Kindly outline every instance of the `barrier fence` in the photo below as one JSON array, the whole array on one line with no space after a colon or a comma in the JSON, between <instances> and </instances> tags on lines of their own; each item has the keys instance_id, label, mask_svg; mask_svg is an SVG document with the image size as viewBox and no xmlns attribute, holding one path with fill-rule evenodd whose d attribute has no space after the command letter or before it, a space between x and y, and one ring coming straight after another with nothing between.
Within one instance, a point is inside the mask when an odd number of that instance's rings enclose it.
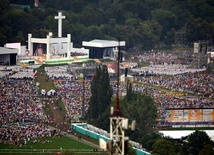
<instances>
[{"instance_id":1,"label":"barrier fence","mask_svg":"<svg viewBox=\"0 0 214 155\"><path fill-rule=\"evenodd\" d=\"M24 154L37 153L54 153L67 151L74 152L88 152L86 153L95 152L101 152L96 149L0 149L0 154L7 153L21 153L19 154L24 153Z\"/></svg>"},{"instance_id":2,"label":"barrier fence","mask_svg":"<svg viewBox=\"0 0 214 155\"><path fill-rule=\"evenodd\" d=\"M72 129L84 135L87 135L91 137L92 138L99 140L100 138L106 141L107 142L109 141L109 137L105 136L104 137L105 133L102 129L100 129L95 127L94 126L92 130L92 126L88 124L84 123L73 123L72 125ZM137 155L150 155L150 153L146 151L141 147L139 143L131 141L128 142L133 146L133 149L135 149Z\"/></svg>"}]
</instances>

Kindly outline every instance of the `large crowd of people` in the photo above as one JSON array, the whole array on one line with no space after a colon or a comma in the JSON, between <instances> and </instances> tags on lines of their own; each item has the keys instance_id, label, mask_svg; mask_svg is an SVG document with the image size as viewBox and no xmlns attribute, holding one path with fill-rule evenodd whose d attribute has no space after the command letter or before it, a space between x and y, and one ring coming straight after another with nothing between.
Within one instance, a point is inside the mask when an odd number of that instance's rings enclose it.
<instances>
[{"instance_id":1,"label":"large crowd of people","mask_svg":"<svg viewBox=\"0 0 214 155\"><path fill-rule=\"evenodd\" d=\"M90 81L86 79L84 83L82 80L68 80L67 85L66 82L67 80L65 79L63 80L56 80L56 84L58 95L59 93L66 107L68 116L70 116L70 118L74 120L78 120L82 115L82 109L84 105L84 111L87 111L89 106L88 104L90 96L91 96L90 87L89 89ZM85 85L83 88L83 84L85 83ZM85 104L83 105L83 101Z\"/></svg>"},{"instance_id":2,"label":"large crowd of people","mask_svg":"<svg viewBox=\"0 0 214 155\"><path fill-rule=\"evenodd\" d=\"M1 142L11 144L18 146L25 144L31 139L38 138L43 136L50 135L52 131L46 125L49 121L49 119L44 112L42 103L39 102L38 97L38 93L36 85L34 81L30 78L26 79L25 72L23 72L22 80L20 75L18 79L6 78L0 80L0 125L1 125L0 132L0 138Z\"/></svg>"},{"instance_id":3,"label":"large crowd of people","mask_svg":"<svg viewBox=\"0 0 214 155\"><path fill-rule=\"evenodd\" d=\"M41 95L37 88L39 83L33 79L34 73L33 69L26 69L18 67L18 70L12 71L0 71L0 126L0 138L1 142L17 145L24 144L31 139L49 135L52 135L52 131L46 125L51 121L49 117L47 117L43 109L44 105L40 100ZM165 118L165 109L205 108L214 109L214 103L213 99L214 95L214 75L195 71L182 74L180 72L182 66L187 68L188 62L186 61L178 61L176 57L171 53L152 53L137 55L132 56L152 64L152 68L157 68L161 65L164 65L166 71L170 70L172 66L180 70L172 69L176 72L180 73L172 75L174 76L163 74L152 74L149 76L138 76L134 78L139 82L133 85L133 91L139 92L152 95L157 105L158 112L161 118ZM68 117L73 120L79 119L82 115L83 109L86 113L89 107L88 103L91 95L90 88L91 79L79 80L75 78L76 75L72 74L68 65L63 66L59 66L45 67L45 73L41 73L47 75L47 81L52 79L56 87L54 91L54 95L63 100ZM131 68L132 74L134 69L139 73L143 71L137 64L132 62ZM115 96L117 92L118 83L113 79L110 84L111 84ZM121 84L119 85L120 91L119 93L122 97L126 92L126 86ZM127 63L122 66L126 67ZM87 66L85 68L87 71Z\"/></svg>"},{"instance_id":4,"label":"large crowd of people","mask_svg":"<svg viewBox=\"0 0 214 155\"><path fill-rule=\"evenodd\" d=\"M213 100L214 96L213 92L214 86L213 74L211 73L207 74L205 71L205 68L199 68L195 69L191 68L188 59L178 59L181 54L176 52L167 52L155 53L157 52L149 53L149 52L142 54L136 54L131 57L131 61L136 60L140 62L143 61L150 65L146 67L136 68L130 68L130 74L134 75L135 79L142 83L142 85L132 88L137 91L139 90L146 93L153 94L155 101L158 105L158 112L160 113L160 117L164 119L166 118L166 109L192 109L196 108L201 109L207 108L212 109L214 108L214 102ZM190 57L191 53L187 52L182 53L183 57L184 58Z\"/></svg>"},{"instance_id":5,"label":"large crowd of people","mask_svg":"<svg viewBox=\"0 0 214 155\"><path fill-rule=\"evenodd\" d=\"M176 90L181 92L190 93L194 93L198 95L199 96L203 96L210 97L210 98L214 97L214 75L205 73L201 74L196 73L194 74L185 74L174 76L166 76L168 77L160 76L156 76L146 77L142 78L142 82L145 83L147 83L156 86L166 88L172 90Z\"/></svg>"},{"instance_id":6,"label":"large crowd of people","mask_svg":"<svg viewBox=\"0 0 214 155\"><path fill-rule=\"evenodd\" d=\"M158 106L159 112L163 118L165 114L165 109L194 108L214 108L214 103L212 99L214 86L213 85L213 75L204 73L189 73L187 74L181 74L174 76L163 76L165 75L155 76L141 77L139 81L143 84L135 84L133 86L133 91L150 94L153 95L154 99ZM69 80L63 79L65 80L55 80L58 82L56 84L59 94L62 94L62 97L68 110L69 116L72 116L72 118L77 118L81 115L82 111L83 93L83 85L82 81L74 80L72 79L67 82L67 87L65 82ZM88 79L86 83L87 87L84 91L85 97L85 109L87 112L88 106L88 102L90 95L90 79ZM117 81L111 81L111 85L113 89L113 95L115 96L117 92ZM120 85L119 87L120 95L126 94L126 85ZM155 86L164 89L156 89L152 86ZM145 82L148 86L144 85ZM171 93L175 91L177 93Z\"/></svg>"}]
</instances>

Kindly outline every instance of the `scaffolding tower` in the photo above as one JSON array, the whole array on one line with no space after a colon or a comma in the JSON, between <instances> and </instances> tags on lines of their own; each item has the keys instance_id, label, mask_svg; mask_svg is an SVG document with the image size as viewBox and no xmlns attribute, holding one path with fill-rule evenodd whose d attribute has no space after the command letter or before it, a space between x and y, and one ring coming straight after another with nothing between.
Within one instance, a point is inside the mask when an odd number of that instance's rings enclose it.
<instances>
[{"instance_id":1,"label":"scaffolding tower","mask_svg":"<svg viewBox=\"0 0 214 155\"><path fill-rule=\"evenodd\" d=\"M176 31L175 34L175 42L174 46L177 47L185 47L186 42L186 38L185 31L183 30L178 30L180 31Z\"/></svg>"}]
</instances>

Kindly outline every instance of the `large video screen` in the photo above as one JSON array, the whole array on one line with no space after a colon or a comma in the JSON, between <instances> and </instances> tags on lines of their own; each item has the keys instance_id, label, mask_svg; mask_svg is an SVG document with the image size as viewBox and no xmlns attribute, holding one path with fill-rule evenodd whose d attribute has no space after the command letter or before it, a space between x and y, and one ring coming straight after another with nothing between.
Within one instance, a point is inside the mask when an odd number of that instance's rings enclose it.
<instances>
[{"instance_id":1,"label":"large video screen","mask_svg":"<svg viewBox=\"0 0 214 155\"><path fill-rule=\"evenodd\" d=\"M40 56L44 56L42 55L46 54L46 44L38 43L34 43L33 46L33 55Z\"/></svg>"},{"instance_id":2,"label":"large video screen","mask_svg":"<svg viewBox=\"0 0 214 155\"><path fill-rule=\"evenodd\" d=\"M173 109L174 110L168 109L170 110L165 110L165 121L166 123L175 122L214 122L214 109L181 109L177 110Z\"/></svg>"}]
</instances>

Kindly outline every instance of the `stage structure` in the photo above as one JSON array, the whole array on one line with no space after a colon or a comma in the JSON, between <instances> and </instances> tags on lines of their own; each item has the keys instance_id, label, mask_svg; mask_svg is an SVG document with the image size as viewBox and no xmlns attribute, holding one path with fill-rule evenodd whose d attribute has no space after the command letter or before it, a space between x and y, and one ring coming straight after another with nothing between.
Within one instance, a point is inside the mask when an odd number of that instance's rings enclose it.
<instances>
[{"instance_id":1,"label":"stage structure","mask_svg":"<svg viewBox=\"0 0 214 155\"><path fill-rule=\"evenodd\" d=\"M2 47L0 47L0 65L8 65L6 66L11 65L16 65L17 61L16 63L16 56L17 56L19 51L18 49L14 49Z\"/></svg>"},{"instance_id":2,"label":"stage structure","mask_svg":"<svg viewBox=\"0 0 214 155\"><path fill-rule=\"evenodd\" d=\"M181 30L177 31L175 33L175 46L178 47L185 47L186 40L185 31Z\"/></svg>"},{"instance_id":3,"label":"stage structure","mask_svg":"<svg viewBox=\"0 0 214 155\"><path fill-rule=\"evenodd\" d=\"M114 54L116 49L117 51L118 43L120 47L124 47L125 45L125 41L121 41L119 42L117 41L103 40L96 39L88 42L84 41L82 42L82 46L86 48L87 49L89 49L89 58L92 59L102 59L106 57L110 57L113 58L115 54Z\"/></svg>"},{"instance_id":4,"label":"stage structure","mask_svg":"<svg viewBox=\"0 0 214 155\"><path fill-rule=\"evenodd\" d=\"M33 39L32 34L28 34L28 45L29 55L38 55L43 56L45 53L46 55L46 60L49 60L51 57L51 55L68 55L65 57L69 58L70 56L70 52L73 47L73 43L71 43L71 35L67 33L67 37L62 37L62 19L65 19L65 16L62 16L62 13L60 12L57 14L59 15L54 18L58 20L58 37L56 38L54 38L52 32L49 32L49 33L46 38L34 38ZM35 46L32 44L37 44L37 49L32 48Z\"/></svg>"},{"instance_id":5,"label":"stage structure","mask_svg":"<svg viewBox=\"0 0 214 155\"><path fill-rule=\"evenodd\" d=\"M110 154L117 155L125 155L128 148L129 142L129 138L125 136L125 130L127 130L130 126L131 130L135 130L135 126L136 122L134 121L132 121L131 125L128 125L128 119L124 117L120 108L119 101L119 77L120 51L120 45L118 48L118 57L117 55L118 61L118 66L117 72L118 70L117 81L117 91L116 104L115 108L113 107L111 107L110 114L110 138L108 144L108 152L109 150ZM115 148L115 149L112 148L116 147ZM116 150L115 151L115 152L112 151Z\"/></svg>"}]
</instances>

